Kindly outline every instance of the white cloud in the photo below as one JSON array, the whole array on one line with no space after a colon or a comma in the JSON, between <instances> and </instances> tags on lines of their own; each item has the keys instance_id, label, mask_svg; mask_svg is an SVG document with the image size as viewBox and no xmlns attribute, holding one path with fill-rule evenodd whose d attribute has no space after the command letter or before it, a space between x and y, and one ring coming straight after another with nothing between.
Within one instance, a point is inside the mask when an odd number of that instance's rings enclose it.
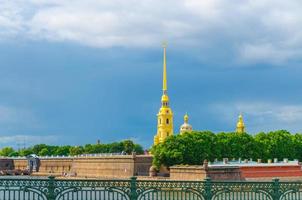
<instances>
[{"instance_id":1,"label":"white cloud","mask_svg":"<svg viewBox=\"0 0 302 200\"><path fill-rule=\"evenodd\" d=\"M9 106L0 105L0 131L18 130L19 127L25 128L37 128L41 126L41 124L38 120L37 118L32 111L25 109Z\"/></svg>"},{"instance_id":2,"label":"white cloud","mask_svg":"<svg viewBox=\"0 0 302 200\"><path fill-rule=\"evenodd\" d=\"M292 105L276 103L268 102L239 102L235 103L215 104L210 108L215 112L221 111L219 113L220 120L221 120L228 124L235 125L236 120L239 113L243 113L246 123L248 131L256 132L263 131L267 131L279 129L286 129L290 131L297 132L301 132L302 130L301 121L302 123L302 105Z\"/></svg>"},{"instance_id":3,"label":"white cloud","mask_svg":"<svg viewBox=\"0 0 302 200\"><path fill-rule=\"evenodd\" d=\"M17 147L21 148L25 147L23 146L28 147L37 144L45 143L46 144L50 144L57 141L57 137L52 135L42 136L43 135L38 136L34 135L15 135L11 136L0 136L0 144L2 147L6 145L9 146Z\"/></svg>"},{"instance_id":4,"label":"white cloud","mask_svg":"<svg viewBox=\"0 0 302 200\"><path fill-rule=\"evenodd\" d=\"M241 55L243 60L251 62L262 62L267 63L265 62L270 61L270 63L277 64L281 64L285 62L289 59L299 57L302 55L302 49L297 49L293 48L287 49L281 48L280 45L276 44L268 43L263 43L259 44L246 44L242 46L241 51Z\"/></svg>"},{"instance_id":5,"label":"white cloud","mask_svg":"<svg viewBox=\"0 0 302 200\"><path fill-rule=\"evenodd\" d=\"M110 1L100 0L75 1L65 0L57 1L19 0L13 2L1 1L0 8L0 37L16 36L28 38L34 40L68 41L90 46L103 48L115 46L130 47L138 46L142 47L157 46L164 38L174 44L189 45L196 45L206 44L203 48L214 46L219 49L221 45L227 45L227 49L235 51L239 57L233 59L243 63L258 62L281 64L290 60L301 59L302 53L302 29L300 25L302 21L302 5L300 0L285 1L281 0L249 0L245 1L233 0L185 0L175 1L169 0L165 1L157 0L114 0ZM224 43L215 41L219 36Z\"/></svg>"}]
</instances>

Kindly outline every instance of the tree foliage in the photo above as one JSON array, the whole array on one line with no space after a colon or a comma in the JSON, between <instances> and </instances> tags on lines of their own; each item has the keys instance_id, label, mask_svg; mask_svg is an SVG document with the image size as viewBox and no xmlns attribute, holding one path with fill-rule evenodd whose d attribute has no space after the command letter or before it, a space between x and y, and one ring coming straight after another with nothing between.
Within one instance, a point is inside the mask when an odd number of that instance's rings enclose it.
<instances>
[{"instance_id":1,"label":"tree foliage","mask_svg":"<svg viewBox=\"0 0 302 200\"><path fill-rule=\"evenodd\" d=\"M200 164L206 159L212 161L215 159L229 158L242 159L260 159L264 160L276 158L280 160L284 158L302 160L302 134L292 134L284 130L279 130L277 131L273 131L266 133L261 132L255 135L250 135L246 133L236 133L232 132L226 133L224 132L216 134L209 131L186 133L182 135L176 135L168 137L164 142L152 147L151 151L154 156L153 163L155 166L160 167L160 165L164 165L168 167L177 164L189 164L193 165Z\"/></svg>"},{"instance_id":2,"label":"tree foliage","mask_svg":"<svg viewBox=\"0 0 302 200\"><path fill-rule=\"evenodd\" d=\"M137 144L130 140L124 140L124 141L105 144L87 144L83 146L72 146L68 145L62 146L58 146L43 144L37 144L31 147L23 149L16 151L11 147L5 147L0 150L0 155L3 156L13 157L14 156L26 156L31 154L35 154L41 156L62 156L86 154L109 153L121 153L123 152L127 154L131 154L132 152L136 152L136 154L143 154L144 151L141 145Z\"/></svg>"},{"instance_id":3,"label":"tree foliage","mask_svg":"<svg viewBox=\"0 0 302 200\"><path fill-rule=\"evenodd\" d=\"M8 156L15 151L14 150L12 147L5 147L1 149L0 154L2 156Z\"/></svg>"}]
</instances>

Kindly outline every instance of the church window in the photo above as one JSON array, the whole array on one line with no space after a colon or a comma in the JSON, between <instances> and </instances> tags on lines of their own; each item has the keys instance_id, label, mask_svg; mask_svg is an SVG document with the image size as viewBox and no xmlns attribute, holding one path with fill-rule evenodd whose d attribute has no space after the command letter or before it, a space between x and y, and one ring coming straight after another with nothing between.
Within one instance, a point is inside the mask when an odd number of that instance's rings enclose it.
<instances>
[{"instance_id":1,"label":"church window","mask_svg":"<svg viewBox=\"0 0 302 200\"><path fill-rule=\"evenodd\" d=\"M159 123L161 124L161 119L159 119Z\"/></svg>"},{"instance_id":2,"label":"church window","mask_svg":"<svg viewBox=\"0 0 302 200\"><path fill-rule=\"evenodd\" d=\"M166 124L169 124L169 119L166 119Z\"/></svg>"}]
</instances>

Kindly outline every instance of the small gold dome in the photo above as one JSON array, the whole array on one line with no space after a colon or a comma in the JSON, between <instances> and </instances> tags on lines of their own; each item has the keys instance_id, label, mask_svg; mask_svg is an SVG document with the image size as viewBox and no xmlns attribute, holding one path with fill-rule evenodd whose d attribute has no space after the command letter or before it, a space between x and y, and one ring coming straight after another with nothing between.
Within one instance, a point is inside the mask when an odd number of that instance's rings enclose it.
<instances>
[{"instance_id":1,"label":"small gold dome","mask_svg":"<svg viewBox=\"0 0 302 200\"><path fill-rule=\"evenodd\" d=\"M192 130L192 126L189 124L188 123L189 116L186 114L184 116L184 124L181 125L180 130L180 134L182 134L186 132L191 132Z\"/></svg>"},{"instance_id":2,"label":"small gold dome","mask_svg":"<svg viewBox=\"0 0 302 200\"><path fill-rule=\"evenodd\" d=\"M161 101L164 102L169 102L169 97L165 94L163 95L162 96Z\"/></svg>"},{"instance_id":3,"label":"small gold dome","mask_svg":"<svg viewBox=\"0 0 302 200\"><path fill-rule=\"evenodd\" d=\"M242 133L245 132L245 125L243 121L243 117L241 113L239 116L239 117L236 128L236 132L238 133Z\"/></svg>"}]
</instances>

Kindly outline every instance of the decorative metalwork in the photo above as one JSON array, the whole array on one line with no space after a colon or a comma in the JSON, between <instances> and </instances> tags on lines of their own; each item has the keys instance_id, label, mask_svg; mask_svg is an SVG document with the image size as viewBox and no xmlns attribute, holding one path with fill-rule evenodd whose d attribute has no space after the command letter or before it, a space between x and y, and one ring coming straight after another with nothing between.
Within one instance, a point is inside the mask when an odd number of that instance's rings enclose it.
<instances>
[{"instance_id":1,"label":"decorative metalwork","mask_svg":"<svg viewBox=\"0 0 302 200\"><path fill-rule=\"evenodd\" d=\"M134 177L124 180L103 180L57 179L53 177L46 178L4 177L0 177L0 200L298 200L302 199L302 182L279 182L278 178L270 182L229 181L212 181L208 178L203 181L184 181L162 180L138 180Z\"/></svg>"}]
</instances>

